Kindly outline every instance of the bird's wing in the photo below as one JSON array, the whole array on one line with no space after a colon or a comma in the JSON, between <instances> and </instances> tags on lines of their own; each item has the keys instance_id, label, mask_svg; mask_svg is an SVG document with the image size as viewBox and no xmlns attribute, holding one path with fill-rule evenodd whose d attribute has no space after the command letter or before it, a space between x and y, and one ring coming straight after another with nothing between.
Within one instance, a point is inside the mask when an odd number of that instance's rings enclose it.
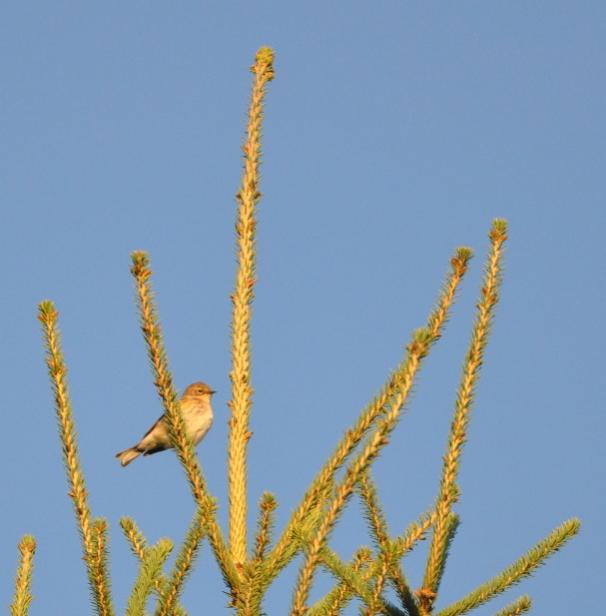
<instances>
[{"instance_id":1,"label":"bird's wing","mask_svg":"<svg viewBox=\"0 0 606 616\"><path fill-rule=\"evenodd\" d=\"M149 436L152 431L162 422L164 422L165 417L164 413L163 415L158 418L158 419L150 428L144 435L141 439L142 442L147 436Z\"/></svg>"}]
</instances>

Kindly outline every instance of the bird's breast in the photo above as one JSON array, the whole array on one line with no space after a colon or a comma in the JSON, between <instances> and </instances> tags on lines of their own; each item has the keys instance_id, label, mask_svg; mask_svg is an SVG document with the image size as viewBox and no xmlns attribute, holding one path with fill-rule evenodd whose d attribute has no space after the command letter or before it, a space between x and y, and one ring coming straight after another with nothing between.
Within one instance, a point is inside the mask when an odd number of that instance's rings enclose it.
<instances>
[{"instance_id":1,"label":"bird's breast","mask_svg":"<svg viewBox=\"0 0 606 616\"><path fill-rule=\"evenodd\" d=\"M201 411L184 413L185 417L184 417L189 438L196 444L198 444L206 434L212 425L213 419L213 414L211 409L208 408Z\"/></svg>"}]
</instances>

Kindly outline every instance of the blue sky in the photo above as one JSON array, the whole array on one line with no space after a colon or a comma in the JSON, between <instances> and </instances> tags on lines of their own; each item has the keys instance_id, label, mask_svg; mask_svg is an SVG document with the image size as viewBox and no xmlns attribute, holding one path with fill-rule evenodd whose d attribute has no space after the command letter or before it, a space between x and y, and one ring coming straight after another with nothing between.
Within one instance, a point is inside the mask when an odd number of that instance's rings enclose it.
<instances>
[{"instance_id":1,"label":"blue sky","mask_svg":"<svg viewBox=\"0 0 606 616\"><path fill-rule=\"evenodd\" d=\"M94 514L107 517L111 527L111 566L117 610L122 612L137 569L117 525L121 515L133 516L150 539L182 537L194 509L175 455L164 453L120 469L113 455L137 440L160 413L137 322L128 256L133 249L149 250L170 361L179 389L200 378L217 388L215 427L199 448L200 459L226 529L226 455L230 304L235 268L233 226L252 59L258 46L271 45L276 51L276 75L267 99L258 237L258 278L253 327L255 401L250 449L251 506L267 488L277 494L279 527L337 440L400 359L410 331L424 323L457 245L474 246L475 258L444 337L426 362L407 413L375 470L391 528L402 531L435 497L455 392L478 296L491 219L504 216L510 223L503 292L477 395L461 472L460 526L438 604L444 606L504 567L563 520L579 515L583 532L530 581L475 613L488 616L524 591L534 597L536 613L556 615L594 611L605 564L603 348L605 195L606 9L602 2L308 2L302 3L248 2L5 2L0 10L0 220L3 297L0 324L0 403L4 417L0 604L10 603L18 537L27 532L38 537L32 614L83 614L89 609L86 581L64 475L36 312L37 302L48 297L57 302L84 467ZM221 580L206 545L182 600L192 612L227 613ZM345 557L368 539L355 502L351 503L331 543ZM287 614L295 566L269 591L267 613ZM410 577L418 585L425 545L406 562ZM330 579L320 575L314 598L330 587Z\"/></svg>"}]
</instances>

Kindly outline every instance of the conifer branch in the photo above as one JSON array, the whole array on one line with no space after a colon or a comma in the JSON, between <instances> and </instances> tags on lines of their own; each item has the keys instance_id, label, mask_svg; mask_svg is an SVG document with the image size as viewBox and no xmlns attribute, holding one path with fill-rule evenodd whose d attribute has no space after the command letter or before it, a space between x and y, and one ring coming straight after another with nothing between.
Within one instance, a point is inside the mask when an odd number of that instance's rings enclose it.
<instances>
[{"instance_id":1,"label":"conifer branch","mask_svg":"<svg viewBox=\"0 0 606 616\"><path fill-rule=\"evenodd\" d=\"M519 598L498 612L495 616L519 616L529 611L532 607L532 603L531 598L525 595Z\"/></svg>"},{"instance_id":2,"label":"conifer branch","mask_svg":"<svg viewBox=\"0 0 606 616\"><path fill-rule=\"evenodd\" d=\"M453 540L459 525L459 517L451 510L444 524L445 532L445 540L439 544L441 550L435 556L437 569L434 572L435 579L437 588L441 582L446 562L450 549ZM420 614L426 614L432 611L437 592L430 587L423 586L416 591L418 599Z\"/></svg>"},{"instance_id":3,"label":"conifer branch","mask_svg":"<svg viewBox=\"0 0 606 616\"><path fill-rule=\"evenodd\" d=\"M353 597L353 593L349 585L344 582L340 582L324 597L318 601L309 610L307 616L339 616ZM355 574L364 570L365 566L367 566L372 557L372 553L370 549L366 547L361 547L356 552L352 560L348 565Z\"/></svg>"},{"instance_id":4,"label":"conifer branch","mask_svg":"<svg viewBox=\"0 0 606 616\"><path fill-rule=\"evenodd\" d=\"M93 521L92 526L93 552L90 556L91 565L95 576L95 585L101 598L107 602L110 595L110 581L107 564L108 558L107 535L108 526L106 520L102 518L98 518ZM110 606L107 603L103 606L102 613L109 613Z\"/></svg>"},{"instance_id":5,"label":"conifer branch","mask_svg":"<svg viewBox=\"0 0 606 616\"><path fill-rule=\"evenodd\" d=\"M148 255L140 250L132 254L133 265L131 270L136 282L142 332L148 348L148 353L155 379L155 384L164 407L172 443L188 479L194 499L204 515L204 523L215 558L221 570L224 579L233 593L237 592L239 576L227 549L223 535L216 518L215 501L208 491L194 448L186 433L180 407L169 368L150 282L151 272Z\"/></svg>"},{"instance_id":6,"label":"conifer branch","mask_svg":"<svg viewBox=\"0 0 606 616\"><path fill-rule=\"evenodd\" d=\"M372 587L368 581L372 572L368 571L368 575L360 575L360 572L341 560L335 552L327 546L320 549L319 560L326 570L330 572L358 596L366 605L370 605L372 601ZM307 553L310 544L306 543L305 545Z\"/></svg>"},{"instance_id":7,"label":"conifer branch","mask_svg":"<svg viewBox=\"0 0 606 616\"><path fill-rule=\"evenodd\" d=\"M132 518L124 517L120 519L120 525L128 542L132 552L139 561L143 561L147 548L147 541L143 534L138 527L135 521ZM164 588L168 583L168 579L160 573L154 581L154 590L161 601L164 593ZM173 612L174 616L186 616L186 612L179 604L173 604ZM184 552L184 548L182 547L176 561L178 562Z\"/></svg>"},{"instance_id":8,"label":"conifer branch","mask_svg":"<svg viewBox=\"0 0 606 616\"><path fill-rule=\"evenodd\" d=\"M325 545L322 549L320 558L321 564L340 580L349 590L347 601L352 599L354 595L358 595L367 606L371 605L373 588L370 583L384 566L385 560L394 562L399 560L423 538L435 520L435 513L421 515L419 521L411 523L404 533L394 539L390 540L387 553L381 553L373 560L369 561L368 566L359 574L356 569L342 562L336 554ZM402 578L404 582L404 587L399 587L391 578L408 616L411 616L418 613L418 609L405 578ZM309 543L311 534L308 530L297 534L298 540L305 549ZM381 610L385 608L384 604L380 603ZM408 605L412 605L412 611L409 610ZM312 608L318 610L320 606ZM406 600L402 599L406 595Z\"/></svg>"},{"instance_id":9,"label":"conifer branch","mask_svg":"<svg viewBox=\"0 0 606 616\"><path fill-rule=\"evenodd\" d=\"M147 600L158 577L161 573L162 567L169 555L172 549L172 542L168 539L160 539L157 544L146 549L140 565L139 573L128 601L125 616L145 616L145 609Z\"/></svg>"},{"instance_id":10,"label":"conifer branch","mask_svg":"<svg viewBox=\"0 0 606 616\"><path fill-rule=\"evenodd\" d=\"M271 541L271 536L274 524L274 512L277 506L277 503L274 495L266 491L262 496L259 505L259 512L258 527L255 544L253 559L257 561L262 561L265 556L265 552Z\"/></svg>"},{"instance_id":11,"label":"conifer branch","mask_svg":"<svg viewBox=\"0 0 606 616\"><path fill-rule=\"evenodd\" d=\"M382 566L382 561L378 560L374 561L369 569L361 575L346 563L342 561L334 551L325 545L321 548L318 561L329 571L350 588L351 591L360 598L367 607L372 607L374 600L373 595L374 591L373 586L367 581L378 575L378 568ZM393 616L406 616L404 612L384 599L379 598L377 608L381 613ZM308 542L304 545L309 546Z\"/></svg>"},{"instance_id":12,"label":"conifer branch","mask_svg":"<svg viewBox=\"0 0 606 616\"><path fill-rule=\"evenodd\" d=\"M338 486L327 510L310 544L306 559L300 571L294 595L291 616L302 616L305 612L314 572L318 564L320 552L333 528L336 521L359 479L387 443L389 436L397 424L401 410L406 402L422 360L426 356L434 338L431 331L425 328L416 331L408 348L407 368L392 399L385 415L369 438L363 450L349 466L344 479Z\"/></svg>"},{"instance_id":13,"label":"conifer branch","mask_svg":"<svg viewBox=\"0 0 606 616\"><path fill-rule=\"evenodd\" d=\"M366 609L375 609L377 613L392 616L408 616L407 614L391 603L381 597L375 599L374 594L375 590L370 581L378 575L383 565L383 560L379 558L369 562L368 567L358 571L343 561L335 552L326 545L320 550L319 563L339 580L349 587L351 598L355 595L364 603Z\"/></svg>"},{"instance_id":14,"label":"conifer branch","mask_svg":"<svg viewBox=\"0 0 606 616\"><path fill-rule=\"evenodd\" d=\"M268 586L276 575L274 568L282 570L303 547L308 540L313 530L316 529L324 512L326 503L334 491L334 481L330 480L324 487L322 491L320 491L315 504L308 514L291 532L291 540L286 548L280 554L280 560L275 561L271 561L268 555L265 561L265 567L269 575Z\"/></svg>"},{"instance_id":15,"label":"conifer branch","mask_svg":"<svg viewBox=\"0 0 606 616\"><path fill-rule=\"evenodd\" d=\"M424 539L426 534L435 522L436 515L434 511L422 515L418 521L411 523L403 534L390 541L391 548L394 562L398 562L406 553L413 549L417 542ZM416 600L404 575L401 568L394 571L391 577L391 581L398 595L402 605L406 610L410 616L418 616L419 610Z\"/></svg>"},{"instance_id":16,"label":"conifer branch","mask_svg":"<svg viewBox=\"0 0 606 616\"><path fill-rule=\"evenodd\" d=\"M249 420L252 403L250 336L251 306L255 281L256 259L255 237L256 233L255 208L261 196L259 189L259 170L261 155L261 127L263 116L263 105L267 84L274 78L273 61L273 51L265 46L258 51L251 70L255 75L248 115L247 138L243 147L244 157L244 168L241 187L236 197L239 205L236 225L238 270L232 300L233 304L232 327L232 369L230 376L232 387L232 398L229 404L231 411L228 457L230 548L233 561L238 568L246 562L247 548L246 518L247 514L247 444L250 437Z\"/></svg>"},{"instance_id":17,"label":"conifer branch","mask_svg":"<svg viewBox=\"0 0 606 616\"><path fill-rule=\"evenodd\" d=\"M238 596L238 600L233 604L239 616L259 616L261 613L261 605L264 593L267 586L267 573L264 562L260 560L250 560L243 568L243 580L241 590Z\"/></svg>"},{"instance_id":18,"label":"conifer branch","mask_svg":"<svg viewBox=\"0 0 606 616\"><path fill-rule=\"evenodd\" d=\"M530 575L580 530L578 519L568 520L503 571L436 615L434 607L459 520L453 508L459 497L458 475L467 434L470 413L499 294L504 243L507 239L507 222L495 219L490 232L491 247L472 333L459 384L435 507L401 535L392 538L370 470L400 420L424 358L441 336L459 286L473 253L467 248L459 248L451 260L451 270L425 327L415 332L403 358L379 392L363 410L314 479L271 549L277 503L272 493L262 494L254 545L249 551L247 459L253 391L251 377L251 320L256 278L256 234L262 124L267 85L274 77L274 52L265 46L258 50L251 70L254 75L243 150L244 168L236 199L238 205L236 224L237 271L232 299L231 390L228 451L229 541L225 539L217 519L215 498L210 494L193 444L187 432L169 366L151 285L151 270L146 252L133 252L131 272L136 282L141 327L173 446L188 480L197 509L169 578L161 573L173 544L166 538L151 547L133 520L125 517L119 522L140 567L128 603L125 616L146 616L146 605L153 590L159 595L154 616L187 616L178 599L206 534L230 595L230 606L241 616L260 616L265 589L300 551L304 557L294 589L290 616L338 616L354 598L361 600L361 616L460 616L482 605ZM38 305L46 343L46 360L53 390L64 462L94 605L98 616L114 616L108 572L108 525L104 519L92 517L80 461L58 326L58 312L49 300ZM359 547L350 563L344 562L327 543L354 490L359 491L376 551ZM11 616L27 616L31 600L31 578L36 542L28 534L22 538ZM432 527L433 533L421 586L413 595L400 561ZM317 567L330 571L337 581L334 588L311 608L307 606ZM518 616L530 610L531 600L524 595L498 612L496 616ZM402 604L400 609L385 599L386 584L393 586Z\"/></svg>"},{"instance_id":19,"label":"conifer branch","mask_svg":"<svg viewBox=\"0 0 606 616\"><path fill-rule=\"evenodd\" d=\"M18 545L20 556L15 582L15 591L13 601L10 607L11 616L28 616L30 604L32 600L31 589L31 583L33 564L33 560L36 548L36 542L34 537L30 535L24 535Z\"/></svg>"},{"instance_id":20,"label":"conifer branch","mask_svg":"<svg viewBox=\"0 0 606 616\"><path fill-rule=\"evenodd\" d=\"M139 561L143 560L147 546L147 541L133 519L128 517L122 517L119 523L128 542L132 552L137 557Z\"/></svg>"},{"instance_id":21,"label":"conifer branch","mask_svg":"<svg viewBox=\"0 0 606 616\"><path fill-rule=\"evenodd\" d=\"M111 599L109 579L103 559L99 560L101 568L97 569L94 562L95 540L91 524L91 515L87 497L87 492L79 458L75 427L67 383L67 370L61 348L60 335L57 324L58 312L51 301L44 301L39 304L38 318L42 324L46 348L46 360L53 390L63 456L68 482L70 488L69 495L73 503L83 548L83 559L86 565L89 583L94 604L99 616L113 616L114 612Z\"/></svg>"},{"instance_id":22,"label":"conifer branch","mask_svg":"<svg viewBox=\"0 0 606 616\"><path fill-rule=\"evenodd\" d=\"M182 591L186 578L191 572L193 564L198 552L203 537L205 533L202 512L198 510L194 519L191 524L185 539L175 562L170 578L166 581L162 579L162 591L159 595L159 605L155 612L156 616L173 616L177 609L179 596Z\"/></svg>"},{"instance_id":23,"label":"conifer branch","mask_svg":"<svg viewBox=\"0 0 606 616\"><path fill-rule=\"evenodd\" d=\"M398 593L404 607L411 616L417 616L418 609L399 562L402 554L397 546L391 541L388 526L379 501L376 486L369 471L361 479L358 485L358 490L365 508L365 515L368 521L371 534L374 538L382 561L379 570L381 574L375 582L375 594L377 598L381 595L387 575ZM376 610L376 604L371 608Z\"/></svg>"},{"instance_id":24,"label":"conifer branch","mask_svg":"<svg viewBox=\"0 0 606 616\"><path fill-rule=\"evenodd\" d=\"M503 245L507 238L507 225L504 220L496 219L489 235L492 245L486 269L480 300L477 306L477 314L457 396L447 451L444 460L440 490L436 504L437 517L424 575L423 585L419 592L422 614L430 613L437 593L447 554L446 544L450 536L452 507L458 498L457 478L463 446L466 440L470 412L481 365L499 295L503 250Z\"/></svg>"},{"instance_id":25,"label":"conifer branch","mask_svg":"<svg viewBox=\"0 0 606 616\"><path fill-rule=\"evenodd\" d=\"M383 591L391 566L391 561L386 555L381 561L377 573L375 577L373 590L371 598L371 603L360 613L364 616L374 616L377 614L381 613L381 607Z\"/></svg>"},{"instance_id":26,"label":"conifer branch","mask_svg":"<svg viewBox=\"0 0 606 616\"><path fill-rule=\"evenodd\" d=\"M273 575L267 564L267 559L259 560L253 559L244 566L244 578L238 595L231 605L236 608L240 616L257 616L259 612L264 593L273 579ZM288 550L284 552L284 557L290 559L299 549L303 543L303 537L308 537L317 526L323 512L325 503L328 497L332 493L333 485L331 481L321 494L317 504L307 517L293 532L293 539Z\"/></svg>"},{"instance_id":27,"label":"conifer branch","mask_svg":"<svg viewBox=\"0 0 606 616\"><path fill-rule=\"evenodd\" d=\"M436 616L458 616L468 612L493 598L532 574L545 560L556 552L570 539L579 532L580 522L577 518L565 522L544 539L540 541L525 554L500 573L471 592L460 600L440 611Z\"/></svg>"},{"instance_id":28,"label":"conifer branch","mask_svg":"<svg viewBox=\"0 0 606 616\"><path fill-rule=\"evenodd\" d=\"M292 535L294 530L315 506L326 485L333 481L336 472L340 469L354 449L358 446L375 421L381 416L398 389L403 378L409 369L410 356L408 354L390 376L380 392L361 413L354 427L348 430L337 446L331 457L316 476L288 523L276 545L268 557L268 568L274 578L285 567L294 555L292 548ZM459 285L466 271L473 252L465 246L457 249L451 260L451 271L444 285L436 306L429 316L427 328L431 334L431 344L435 343L441 336Z\"/></svg>"},{"instance_id":29,"label":"conifer branch","mask_svg":"<svg viewBox=\"0 0 606 616\"><path fill-rule=\"evenodd\" d=\"M435 523L436 515L434 510L421 515L419 519L409 525L402 535L390 540L395 556L399 561L407 552L411 551L418 542L424 539L427 532Z\"/></svg>"},{"instance_id":30,"label":"conifer branch","mask_svg":"<svg viewBox=\"0 0 606 616\"><path fill-rule=\"evenodd\" d=\"M371 476L370 470L361 477L357 487L359 493L364 507L364 515L367 520L371 535L376 545L379 550L384 550L387 546L389 539L389 532L385 516L379 501L376 485Z\"/></svg>"},{"instance_id":31,"label":"conifer branch","mask_svg":"<svg viewBox=\"0 0 606 616\"><path fill-rule=\"evenodd\" d=\"M372 608L380 613L395 614L405 614L402 611L379 597L374 597L375 590L369 581L376 577L384 567L386 560L380 556L369 562L367 567L359 572L354 568L343 562L329 547L325 546L320 551L320 563L348 588L348 593L343 597L343 601L349 601L355 596L359 597L367 608ZM406 612L407 616L410 616L410 612Z\"/></svg>"}]
</instances>

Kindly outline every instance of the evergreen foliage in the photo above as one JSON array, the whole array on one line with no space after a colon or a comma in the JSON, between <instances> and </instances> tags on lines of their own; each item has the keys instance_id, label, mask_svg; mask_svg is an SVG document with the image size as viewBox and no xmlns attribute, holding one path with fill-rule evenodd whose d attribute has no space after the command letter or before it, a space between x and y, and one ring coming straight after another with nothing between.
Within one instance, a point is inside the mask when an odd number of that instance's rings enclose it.
<instances>
[{"instance_id":1,"label":"evergreen foliage","mask_svg":"<svg viewBox=\"0 0 606 616\"><path fill-rule=\"evenodd\" d=\"M431 508L399 535L390 531L370 469L400 421L424 360L440 338L472 255L470 248L458 248L451 260L449 274L425 326L413 332L402 360L342 438L303 496L284 528L275 535L276 497L267 491L260 500L254 545L248 549L247 445L252 435L248 427L252 405L250 326L256 264L256 208L260 198L259 177L263 107L268 83L274 78L272 49L262 47L256 56L244 151L244 171L237 199L236 241L238 266L233 296L231 393L228 450L229 530L227 540L217 520L215 497L209 492L196 452L186 432L167 356L151 284L152 273L148 254L139 251L132 254L132 273L135 282L141 325L156 388L166 414L171 440L189 484L196 510L171 572L162 571L173 544L165 538L150 546L134 520L124 517L119 523L140 568L126 607L126 616L143 616L155 594L155 616L187 615L178 599L203 541L207 541L222 575L231 609L240 616L261 616L266 590L297 554L303 556L292 596L290 616L336 616L345 612L352 601L358 600L363 616L381 614L408 616L460 616L487 602L531 574L578 532L580 524L575 518L564 523L508 567L449 606L436 610L442 579L460 520L454 508L459 498L458 473L480 370L498 302L507 222L496 219L489 234L491 244L470 342L464 361L437 496ZM81 465L58 326L58 313L52 301L43 301L39 309L67 479L81 541L94 612L101 616L115 615L108 569L108 525L104 519L92 517ZM347 563L329 545L332 531L354 493L361 499L373 548L361 546ZM33 537L25 536L19 545L20 556L11 616L26 616L31 600L31 575L35 544ZM431 532L431 540L420 589L412 589L402 559ZM310 606L310 593L319 567L333 575L336 584L326 595ZM531 600L524 595L500 611L496 616L514 616L529 611Z\"/></svg>"}]
</instances>

